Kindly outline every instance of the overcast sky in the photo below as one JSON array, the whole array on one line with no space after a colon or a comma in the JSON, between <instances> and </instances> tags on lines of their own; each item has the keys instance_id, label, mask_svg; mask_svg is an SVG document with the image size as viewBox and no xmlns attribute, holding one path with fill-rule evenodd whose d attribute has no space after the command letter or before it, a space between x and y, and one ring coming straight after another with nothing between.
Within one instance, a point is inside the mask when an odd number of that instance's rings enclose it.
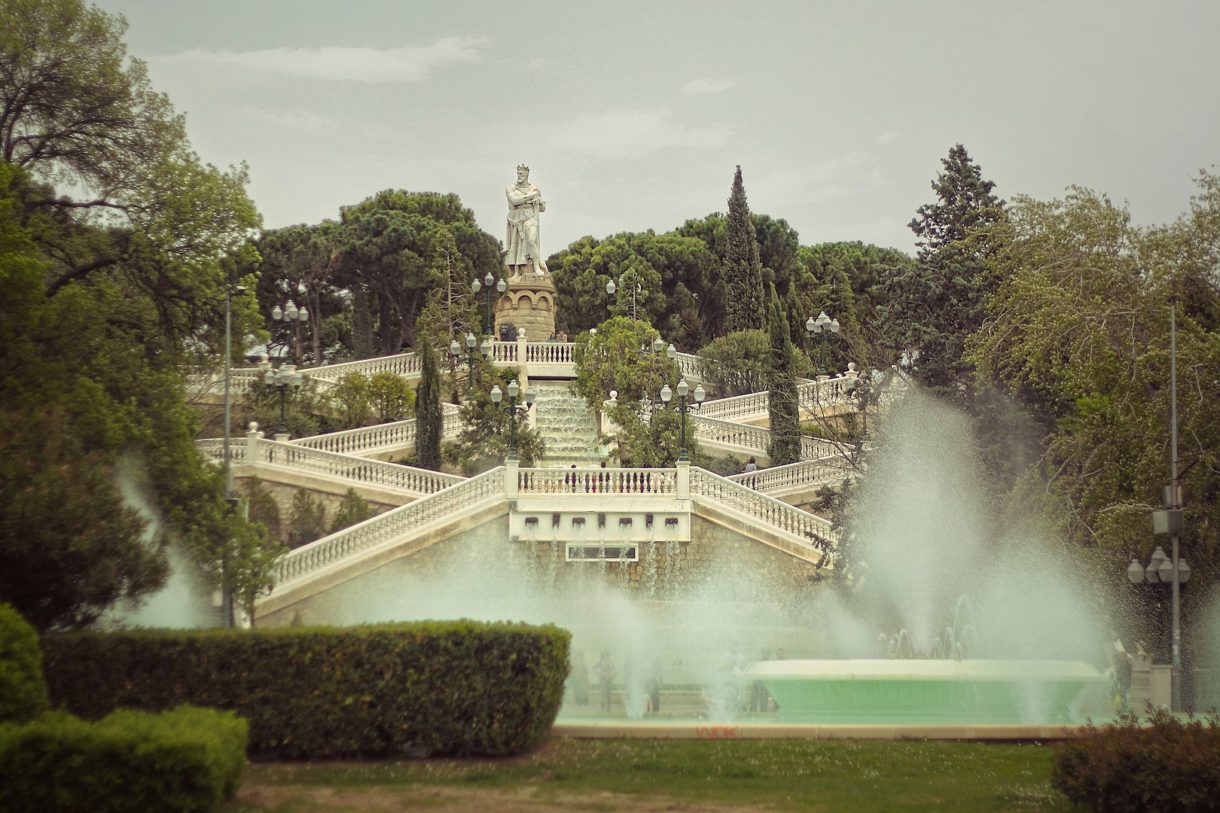
<instances>
[{"instance_id":1,"label":"overcast sky","mask_svg":"<svg viewBox=\"0 0 1220 813\"><path fill-rule=\"evenodd\" d=\"M1059 197L1069 185L1087 186L1129 203L1138 223L1165 222L1186 209L1197 172L1220 161L1220 2L983 2L630 2L446 2L287 0L101 0L95 5L128 18L128 50L149 63L151 79L187 117L189 137L204 160L220 165L249 162L252 196L269 228L337 217L339 208L386 188L457 193L487 231L503 240L504 191L520 161L529 164L549 206L542 225L543 250L549 255L579 237L649 229L661 232L725 207L735 165L741 164L751 210L788 220L805 244L856 239L914 251L908 224L952 144L962 142L1001 196Z\"/></svg>"}]
</instances>

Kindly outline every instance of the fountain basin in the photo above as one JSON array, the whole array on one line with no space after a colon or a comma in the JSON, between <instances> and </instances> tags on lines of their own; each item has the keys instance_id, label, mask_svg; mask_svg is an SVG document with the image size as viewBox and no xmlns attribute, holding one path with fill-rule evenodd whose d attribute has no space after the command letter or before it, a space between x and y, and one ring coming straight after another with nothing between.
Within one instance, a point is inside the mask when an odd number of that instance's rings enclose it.
<instances>
[{"instance_id":1,"label":"fountain basin","mask_svg":"<svg viewBox=\"0 0 1220 813\"><path fill-rule=\"evenodd\" d=\"M763 682L778 706L781 722L838 724L1036 724L1081 722L1090 717L1106 716L1107 678L1092 665L1077 661L963 660L807 660L799 661L765 661L753 664L742 676L744 680Z\"/></svg>"}]
</instances>

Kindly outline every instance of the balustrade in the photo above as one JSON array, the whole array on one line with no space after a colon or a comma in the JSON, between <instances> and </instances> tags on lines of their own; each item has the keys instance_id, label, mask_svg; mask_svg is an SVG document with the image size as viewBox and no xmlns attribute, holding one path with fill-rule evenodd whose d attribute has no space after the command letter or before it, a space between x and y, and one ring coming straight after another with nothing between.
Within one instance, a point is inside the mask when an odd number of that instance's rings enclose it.
<instances>
[{"instance_id":1,"label":"balustrade","mask_svg":"<svg viewBox=\"0 0 1220 813\"><path fill-rule=\"evenodd\" d=\"M825 458L811 460L732 475L726 478L741 485L763 493L788 492L799 489L808 489L824 485L837 484L852 475L844 458L838 455Z\"/></svg>"},{"instance_id":2,"label":"balustrade","mask_svg":"<svg viewBox=\"0 0 1220 813\"><path fill-rule=\"evenodd\" d=\"M309 577L321 570L390 541L405 542L412 536L441 521L456 519L486 500L504 496L504 468L498 467L476 477L467 479L415 501L325 537L288 553L277 562L274 572L276 586L284 586Z\"/></svg>"},{"instance_id":3,"label":"balustrade","mask_svg":"<svg viewBox=\"0 0 1220 813\"><path fill-rule=\"evenodd\" d=\"M838 543L838 535L829 521L723 477L699 468L691 468L690 479L691 494L694 499L711 501L714 505L727 506L764 524L770 532L780 531L808 546L827 552Z\"/></svg>"},{"instance_id":4,"label":"balustrade","mask_svg":"<svg viewBox=\"0 0 1220 813\"><path fill-rule=\"evenodd\" d=\"M223 463L224 457L224 438L210 438L195 440L195 447L206 457L218 463ZM230 463L235 465L244 463L246 442L244 438L240 440L230 439Z\"/></svg>"},{"instance_id":5,"label":"balustrade","mask_svg":"<svg viewBox=\"0 0 1220 813\"><path fill-rule=\"evenodd\" d=\"M569 342L527 342L525 346L526 363L563 364L572 364L575 343Z\"/></svg>"},{"instance_id":6,"label":"balustrade","mask_svg":"<svg viewBox=\"0 0 1220 813\"><path fill-rule=\"evenodd\" d=\"M315 449L297 444L261 440L257 445L258 460L248 462L286 467L353 482L397 489L413 495L431 494L464 481L462 477L438 472Z\"/></svg>"},{"instance_id":7,"label":"balustrade","mask_svg":"<svg viewBox=\"0 0 1220 813\"><path fill-rule=\"evenodd\" d=\"M586 467L565 469L555 468L536 468L520 469L518 473L518 492L523 495L583 495L587 494L608 495L676 495L676 469L597 468Z\"/></svg>"}]
</instances>

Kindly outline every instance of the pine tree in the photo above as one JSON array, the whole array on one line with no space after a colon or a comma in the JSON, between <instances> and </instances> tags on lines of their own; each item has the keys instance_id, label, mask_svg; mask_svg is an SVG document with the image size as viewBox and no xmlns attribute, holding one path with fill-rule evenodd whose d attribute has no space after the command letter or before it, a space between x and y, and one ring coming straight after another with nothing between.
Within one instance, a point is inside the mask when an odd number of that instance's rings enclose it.
<instances>
[{"instance_id":1,"label":"pine tree","mask_svg":"<svg viewBox=\"0 0 1220 813\"><path fill-rule=\"evenodd\" d=\"M772 285L771 291L768 326L770 341L769 364L770 370L769 405L770 439L768 453L773 465L783 465L799 462L801 453L801 434L798 393L793 370L794 350L782 304Z\"/></svg>"},{"instance_id":2,"label":"pine tree","mask_svg":"<svg viewBox=\"0 0 1220 813\"><path fill-rule=\"evenodd\" d=\"M723 272L727 285L726 319L725 332L761 328L765 317L765 304L759 248L750 215L742 178L741 167L737 166L728 203L727 244Z\"/></svg>"},{"instance_id":3,"label":"pine tree","mask_svg":"<svg viewBox=\"0 0 1220 813\"><path fill-rule=\"evenodd\" d=\"M942 161L943 169L932 185L938 201L921 206L909 226L918 238L918 261L915 269L891 279L889 319L894 326L894 340L911 357L916 377L933 390L958 398L968 398L973 368L962 358L965 339L981 326L985 313L985 301L997 282L986 273L986 259L997 251L987 227L1005 219L1004 202L992 193L995 183L983 179L980 166L972 162L964 146L957 144Z\"/></svg>"},{"instance_id":4,"label":"pine tree","mask_svg":"<svg viewBox=\"0 0 1220 813\"><path fill-rule=\"evenodd\" d=\"M438 471L441 466L441 443L443 427L443 417L440 398L440 376L435 353L429 340L424 335L420 342L419 352L422 360L421 380L416 393L415 413L416 419L416 466Z\"/></svg>"}]
</instances>

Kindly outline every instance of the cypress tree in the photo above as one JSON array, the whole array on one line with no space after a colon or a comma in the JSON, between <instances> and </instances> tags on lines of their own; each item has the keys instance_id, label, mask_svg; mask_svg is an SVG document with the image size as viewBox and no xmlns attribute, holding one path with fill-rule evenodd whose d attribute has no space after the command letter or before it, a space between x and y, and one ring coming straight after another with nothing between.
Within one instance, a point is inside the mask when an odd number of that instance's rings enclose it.
<instances>
[{"instance_id":1,"label":"cypress tree","mask_svg":"<svg viewBox=\"0 0 1220 813\"><path fill-rule=\"evenodd\" d=\"M440 376L436 356L429 339L425 336L421 336L419 350L422 362L421 380L417 390L415 407L416 427L416 466L438 471L441 466L441 442L443 427L443 419L440 400Z\"/></svg>"},{"instance_id":2,"label":"cypress tree","mask_svg":"<svg viewBox=\"0 0 1220 813\"><path fill-rule=\"evenodd\" d=\"M771 290L768 326L770 340L769 363L770 384L769 389L769 408L770 438L768 453L774 466L799 462L801 453L801 435L798 394L793 368L794 351L788 328L788 323L780 300L772 286Z\"/></svg>"},{"instance_id":3,"label":"cypress tree","mask_svg":"<svg viewBox=\"0 0 1220 813\"><path fill-rule=\"evenodd\" d=\"M726 319L725 332L761 328L765 317L765 302L762 271L757 240L744 189L740 165L736 169L728 204L727 243L723 272L727 283Z\"/></svg>"}]
</instances>

